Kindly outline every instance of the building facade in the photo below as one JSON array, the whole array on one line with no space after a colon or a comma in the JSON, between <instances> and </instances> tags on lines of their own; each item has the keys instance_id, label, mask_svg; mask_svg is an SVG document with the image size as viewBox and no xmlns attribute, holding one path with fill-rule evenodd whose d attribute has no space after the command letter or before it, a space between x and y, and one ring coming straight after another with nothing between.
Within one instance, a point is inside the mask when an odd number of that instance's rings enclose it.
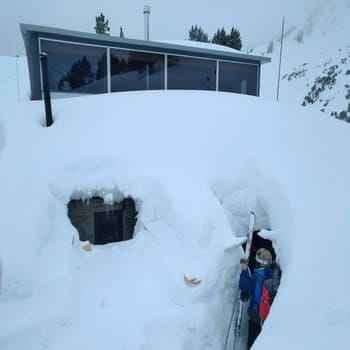
<instances>
[{"instance_id":1,"label":"building facade","mask_svg":"<svg viewBox=\"0 0 350 350\"><path fill-rule=\"evenodd\" d=\"M42 98L42 83L40 61L40 53L45 52L48 56L48 66L50 90L54 95L75 94L94 94L123 91L176 89L185 90L206 90L231 92L259 96L260 78L260 68L262 64L271 61L266 57L248 55L236 50L224 49L219 51L216 45L201 47L122 38L66 30L26 24L20 24L26 50L29 70L31 89L31 99L36 100Z\"/></svg>"}]
</instances>

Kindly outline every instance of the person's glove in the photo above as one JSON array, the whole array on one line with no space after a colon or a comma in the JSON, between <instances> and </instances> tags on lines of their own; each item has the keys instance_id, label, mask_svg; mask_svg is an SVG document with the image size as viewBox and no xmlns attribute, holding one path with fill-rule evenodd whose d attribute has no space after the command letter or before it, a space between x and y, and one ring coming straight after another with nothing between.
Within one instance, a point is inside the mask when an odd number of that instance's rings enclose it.
<instances>
[{"instance_id":1,"label":"person's glove","mask_svg":"<svg viewBox=\"0 0 350 350\"><path fill-rule=\"evenodd\" d=\"M242 292L240 293L240 297L241 301L245 302L248 301L249 297L249 292L247 291Z\"/></svg>"},{"instance_id":2,"label":"person's glove","mask_svg":"<svg viewBox=\"0 0 350 350\"><path fill-rule=\"evenodd\" d=\"M247 270L248 268L248 261L245 259L240 259L241 269L242 270Z\"/></svg>"}]
</instances>

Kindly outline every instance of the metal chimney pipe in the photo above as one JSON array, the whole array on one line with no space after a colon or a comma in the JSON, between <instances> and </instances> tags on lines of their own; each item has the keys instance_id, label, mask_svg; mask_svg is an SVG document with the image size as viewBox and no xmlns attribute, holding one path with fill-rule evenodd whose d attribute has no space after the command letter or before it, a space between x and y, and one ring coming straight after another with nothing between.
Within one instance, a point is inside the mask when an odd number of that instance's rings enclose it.
<instances>
[{"instance_id":1,"label":"metal chimney pipe","mask_svg":"<svg viewBox=\"0 0 350 350\"><path fill-rule=\"evenodd\" d=\"M144 5L143 9L144 17L144 30L145 40L149 41L149 24L150 6L148 5Z\"/></svg>"}]
</instances>

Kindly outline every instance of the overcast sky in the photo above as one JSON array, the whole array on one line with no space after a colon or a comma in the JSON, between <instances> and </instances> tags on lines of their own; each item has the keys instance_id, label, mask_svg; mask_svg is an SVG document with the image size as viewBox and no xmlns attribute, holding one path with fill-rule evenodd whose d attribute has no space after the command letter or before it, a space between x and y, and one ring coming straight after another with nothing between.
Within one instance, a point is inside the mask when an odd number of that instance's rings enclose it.
<instances>
[{"instance_id":1,"label":"overcast sky","mask_svg":"<svg viewBox=\"0 0 350 350\"><path fill-rule=\"evenodd\" d=\"M144 39L143 4L151 5L150 26L150 40L172 40L187 39L188 31L192 24L199 24L211 37L218 28L224 26L227 32L234 26L240 30L244 48L248 49L260 44L267 43L281 31L282 16L286 16L286 27L301 23L327 0L210 0L206 1L192 0L177 0L171 1L161 0L39 0L0 0L0 55L7 55L24 54L23 45L19 29L19 23L37 24L89 32L94 32L95 16L102 11L109 20L112 35L119 36L120 26L122 26L126 38Z\"/></svg>"}]
</instances>

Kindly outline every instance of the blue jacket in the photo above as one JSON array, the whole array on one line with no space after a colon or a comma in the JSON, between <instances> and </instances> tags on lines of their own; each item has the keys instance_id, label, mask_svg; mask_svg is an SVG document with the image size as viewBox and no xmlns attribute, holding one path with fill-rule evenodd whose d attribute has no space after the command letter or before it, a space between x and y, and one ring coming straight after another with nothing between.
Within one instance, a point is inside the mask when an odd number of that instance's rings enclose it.
<instances>
[{"instance_id":1,"label":"blue jacket","mask_svg":"<svg viewBox=\"0 0 350 350\"><path fill-rule=\"evenodd\" d=\"M262 289L262 285L265 280L273 277L273 270L269 267L262 267L254 269L252 276L250 276L248 270L242 270L240 276L239 285L239 289L243 292L249 292L250 298L250 307L256 312L258 312L258 308L261 298Z\"/></svg>"}]
</instances>

